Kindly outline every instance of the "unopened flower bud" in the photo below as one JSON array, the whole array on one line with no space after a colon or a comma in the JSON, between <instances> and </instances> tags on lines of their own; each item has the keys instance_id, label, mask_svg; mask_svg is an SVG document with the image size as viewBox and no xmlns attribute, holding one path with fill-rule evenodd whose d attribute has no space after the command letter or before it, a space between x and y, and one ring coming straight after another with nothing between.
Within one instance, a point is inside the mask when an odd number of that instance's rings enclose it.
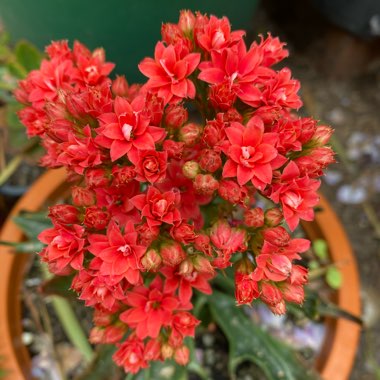
<instances>
[{"instance_id":1,"label":"unopened flower bud","mask_svg":"<svg viewBox=\"0 0 380 380\"><path fill-rule=\"evenodd\" d=\"M73 224L77 223L78 221L79 212L76 207L72 206L73 205L61 204L60 204L50 207L49 208L49 216L52 220L54 223Z\"/></svg>"},{"instance_id":2,"label":"unopened flower bud","mask_svg":"<svg viewBox=\"0 0 380 380\"><path fill-rule=\"evenodd\" d=\"M200 171L199 164L195 161L187 161L183 166L182 171L185 177L190 178L188 179L193 179L198 175Z\"/></svg>"},{"instance_id":3,"label":"unopened flower bud","mask_svg":"<svg viewBox=\"0 0 380 380\"><path fill-rule=\"evenodd\" d=\"M194 263L194 268L195 268L197 272L203 273L207 273L213 275L214 275L215 271L210 262L208 259L199 255L194 259L193 265Z\"/></svg>"},{"instance_id":4,"label":"unopened flower bud","mask_svg":"<svg viewBox=\"0 0 380 380\"><path fill-rule=\"evenodd\" d=\"M265 213L265 224L270 227L274 227L279 225L282 221L283 220L283 216L282 212L279 208L275 207L274 208L268 209Z\"/></svg>"},{"instance_id":5,"label":"unopened flower bud","mask_svg":"<svg viewBox=\"0 0 380 380\"><path fill-rule=\"evenodd\" d=\"M195 191L199 194L208 195L212 195L219 187L219 182L210 174L198 174L195 178L194 183L194 187Z\"/></svg>"},{"instance_id":6,"label":"unopened flower bud","mask_svg":"<svg viewBox=\"0 0 380 380\"><path fill-rule=\"evenodd\" d=\"M106 228L108 224L110 219L110 215L108 211L105 211L101 209L96 206L91 206L86 208L84 219L84 225L89 228L93 228L99 230L105 229Z\"/></svg>"},{"instance_id":7,"label":"unopened flower bud","mask_svg":"<svg viewBox=\"0 0 380 380\"><path fill-rule=\"evenodd\" d=\"M269 305L275 305L282 301L283 297L281 291L275 286L268 282L262 282L261 285L261 296L262 301Z\"/></svg>"},{"instance_id":8,"label":"unopened flower bud","mask_svg":"<svg viewBox=\"0 0 380 380\"><path fill-rule=\"evenodd\" d=\"M208 256L212 256L212 247L210 243L210 237L204 234L198 234L195 239L194 245L196 249Z\"/></svg>"},{"instance_id":9,"label":"unopened flower bud","mask_svg":"<svg viewBox=\"0 0 380 380\"><path fill-rule=\"evenodd\" d=\"M181 10L178 25L180 29L181 29L183 33L188 34L193 30L195 23L196 19L195 16L192 11L188 10Z\"/></svg>"},{"instance_id":10,"label":"unopened flower bud","mask_svg":"<svg viewBox=\"0 0 380 380\"><path fill-rule=\"evenodd\" d=\"M278 315L282 315L286 313L286 305L284 300L282 300L276 304L271 305L269 304L268 306L270 310L271 310L273 314Z\"/></svg>"},{"instance_id":11,"label":"unopened flower bud","mask_svg":"<svg viewBox=\"0 0 380 380\"><path fill-rule=\"evenodd\" d=\"M110 181L107 175L107 174L106 170L99 168L90 168L86 170L85 175L85 182L88 187L104 187L108 185Z\"/></svg>"},{"instance_id":12,"label":"unopened flower bud","mask_svg":"<svg viewBox=\"0 0 380 380\"><path fill-rule=\"evenodd\" d=\"M190 353L188 347L184 346L181 347L176 349L174 355L174 359L179 365L183 365L182 366L187 364L189 360L189 357Z\"/></svg>"},{"instance_id":13,"label":"unopened flower bud","mask_svg":"<svg viewBox=\"0 0 380 380\"><path fill-rule=\"evenodd\" d=\"M253 280L251 275L243 273L239 271L235 271L235 297L238 305L251 304L253 300L259 296L259 292L258 285L257 281Z\"/></svg>"},{"instance_id":14,"label":"unopened flower bud","mask_svg":"<svg viewBox=\"0 0 380 380\"><path fill-rule=\"evenodd\" d=\"M333 129L328 126L321 125L317 126L314 134L312 138L312 141L319 146L322 146L328 143L332 134L333 134Z\"/></svg>"},{"instance_id":15,"label":"unopened flower bud","mask_svg":"<svg viewBox=\"0 0 380 380\"><path fill-rule=\"evenodd\" d=\"M112 174L114 178L113 184L116 185L123 185L127 184L133 180L135 178L136 174L135 169L131 166L126 166L120 167L115 165L112 169Z\"/></svg>"},{"instance_id":16,"label":"unopened flower bud","mask_svg":"<svg viewBox=\"0 0 380 380\"><path fill-rule=\"evenodd\" d=\"M191 260L189 259L185 259L187 260L182 261L179 267L179 269L178 273L183 276L189 275L193 273L194 269L194 266Z\"/></svg>"},{"instance_id":17,"label":"unopened flower bud","mask_svg":"<svg viewBox=\"0 0 380 380\"><path fill-rule=\"evenodd\" d=\"M230 109L234 103L236 99L236 91L232 87L229 81L226 81L221 83L210 86L209 98L212 106L223 111L226 111Z\"/></svg>"},{"instance_id":18,"label":"unopened flower bud","mask_svg":"<svg viewBox=\"0 0 380 380\"><path fill-rule=\"evenodd\" d=\"M91 189L85 188L77 186L73 186L71 190L72 190L72 195L73 203L78 206L90 206L94 204L96 199L95 194Z\"/></svg>"},{"instance_id":19,"label":"unopened flower bud","mask_svg":"<svg viewBox=\"0 0 380 380\"><path fill-rule=\"evenodd\" d=\"M161 266L162 260L162 259L157 250L153 249L149 249L144 255L141 260L141 263L144 268L148 271L152 271L153 272L157 271L160 266Z\"/></svg>"},{"instance_id":20,"label":"unopened flower bud","mask_svg":"<svg viewBox=\"0 0 380 380\"><path fill-rule=\"evenodd\" d=\"M308 269L300 265L294 265L293 264L292 269L290 276L290 283L293 285L303 285L307 283L308 281Z\"/></svg>"},{"instance_id":21,"label":"unopened flower bud","mask_svg":"<svg viewBox=\"0 0 380 380\"><path fill-rule=\"evenodd\" d=\"M119 76L117 75L115 80L112 82L112 86L111 88L112 92L115 96L126 97L128 94L129 88L128 83L124 75Z\"/></svg>"},{"instance_id":22,"label":"unopened flower bud","mask_svg":"<svg viewBox=\"0 0 380 380\"><path fill-rule=\"evenodd\" d=\"M183 156L182 155L184 148L184 143L182 142L178 142L171 140L165 140L163 143L163 149L166 153L167 151L168 158L172 158L179 159Z\"/></svg>"},{"instance_id":23,"label":"unopened flower bud","mask_svg":"<svg viewBox=\"0 0 380 380\"><path fill-rule=\"evenodd\" d=\"M163 343L161 347L161 353L162 357L164 360L168 359L172 357L174 353L174 349L169 344Z\"/></svg>"},{"instance_id":24,"label":"unopened flower bud","mask_svg":"<svg viewBox=\"0 0 380 380\"><path fill-rule=\"evenodd\" d=\"M164 264L170 266L175 266L179 264L184 260L186 259L186 255L182 248L182 246L178 243L174 241L170 241L168 242L163 244L160 249L160 254L162 258Z\"/></svg>"},{"instance_id":25,"label":"unopened flower bud","mask_svg":"<svg viewBox=\"0 0 380 380\"><path fill-rule=\"evenodd\" d=\"M186 146L191 146L195 144L199 138L202 130L200 126L194 123L189 123L185 125L180 129L180 133L179 135L180 141L184 142Z\"/></svg>"},{"instance_id":26,"label":"unopened flower bud","mask_svg":"<svg viewBox=\"0 0 380 380\"><path fill-rule=\"evenodd\" d=\"M305 295L303 286L297 285L291 285L289 284L282 289L284 299L289 302L292 302L298 304L302 304L304 300Z\"/></svg>"},{"instance_id":27,"label":"unopened flower bud","mask_svg":"<svg viewBox=\"0 0 380 380\"><path fill-rule=\"evenodd\" d=\"M220 154L215 151L211 149L203 149L200 154L200 159L199 164L202 169L208 172L212 173L219 169L222 165L222 160Z\"/></svg>"},{"instance_id":28,"label":"unopened flower bud","mask_svg":"<svg viewBox=\"0 0 380 380\"><path fill-rule=\"evenodd\" d=\"M172 128L180 128L188 119L188 111L181 105L176 104L178 105L170 105L166 108L165 113L165 117L164 122L167 127Z\"/></svg>"},{"instance_id":29,"label":"unopened flower bud","mask_svg":"<svg viewBox=\"0 0 380 380\"><path fill-rule=\"evenodd\" d=\"M257 208L251 209L246 211L244 215L244 223L249 227L259 228L263 226L264 224L264 212L262 208L256 207Z\"/></svg>"}]
</instances>

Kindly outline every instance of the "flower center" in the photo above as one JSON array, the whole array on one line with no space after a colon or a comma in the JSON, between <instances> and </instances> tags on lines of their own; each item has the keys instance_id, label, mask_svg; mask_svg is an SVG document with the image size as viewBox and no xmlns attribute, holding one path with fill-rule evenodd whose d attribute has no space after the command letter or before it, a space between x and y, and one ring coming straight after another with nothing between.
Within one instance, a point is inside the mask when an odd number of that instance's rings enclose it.
<instances>
[{"instance_id":1,"label":"flower center","mask_svg":"<svg viewBox=\"0 0 380 380\"><path fill-rule=\"evenodd\" d=\"M131 124L124 123L122 127L122 131L123 135L127 141L130 141L132 134L133 126L129 125Z\"/></svg>"},{"instance_id":2,"label":"flower center","mask_svg":"<svg viewBox=\"0 0 380 380\"><path fill-rule=\"evenodd\" d=\"M117 250L117 251L122 252L124 256L126 256L131 253L131 249L130 245L126 244L124 246L120 246Z\"/></svg>"},{"instance_id":3,"label":"flower center","mask_svg":"<svg viewBox=\"0 0 380 380\"><path fill-rule=\"evenodd\" d=\"M250 157L250 149L251 151L250 147L241 147L242 158L243 157L245 159L249 159Z\"/></svg>"}]
</instances>

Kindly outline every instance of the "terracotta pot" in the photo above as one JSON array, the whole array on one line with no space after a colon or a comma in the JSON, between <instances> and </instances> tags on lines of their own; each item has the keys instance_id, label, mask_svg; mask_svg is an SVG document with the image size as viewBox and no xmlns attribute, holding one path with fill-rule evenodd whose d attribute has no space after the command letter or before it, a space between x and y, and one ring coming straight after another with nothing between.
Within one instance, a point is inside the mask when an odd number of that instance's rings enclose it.
<instances>
[{"instance_id":1,"label":"terracotta pot","mask_svg":"<svg viewBox=\"0 0 380 380\"><path fill-rule=\"evenodd\" d=\"M359 276L355 258L347 236L337 216L325 198L320 195L320 206L322 211L316 212L314 221L310 223L302 222L302 226L310 240L320 238L325 240L329 248L329 253L332 261L338 265L343 277L343 285L336 293L334 301L340 308L349 312L356 316L361 316L361 310ZM316 366L324 380L348 380L353 366L360 335L360 325L342 318L336 319L331 318L326 321L327 329L327 334L322 349L317 361Z\"/></svg>"},{"instance_id":2,"label":"terracotta pot","mask_svg":"<svg viewBox=\"0 0 380 380\"><path fill-rule=\"evenodd\" d=\"M11 253L8 247L0 246L1 265L0 270L0 348L1 366L9 372L4 380L22 380L31 379L30 370L30 360L27 350L21 340L22 329L21 322L21 303L20 290L23 279L25 265L29 257L25 255ZM357 268L351 248L346 235L338 219L326 200L322 196L320 205L323 210L317 213L315 221L311 223L303 223L303 227L310 239L321 238L327 240L332 260L338 263L344 278L344 286L336 292L336 302L342 308L356 315L360 315L359 281ZM353 364L359 338L360 330L357 325L349 321L341 319L328 319L327 324L327 335L322 352L318 358L316 366L324 380L347 380ZM23 234L12 221L12 217L18 214L20 210L34 211L50 203L59 197L67 187L65 170L51 170L39 178L24 197L18 202L4 225L0 235L0 240L19 242L23 239Z\"/></svg>"}]
</instances>

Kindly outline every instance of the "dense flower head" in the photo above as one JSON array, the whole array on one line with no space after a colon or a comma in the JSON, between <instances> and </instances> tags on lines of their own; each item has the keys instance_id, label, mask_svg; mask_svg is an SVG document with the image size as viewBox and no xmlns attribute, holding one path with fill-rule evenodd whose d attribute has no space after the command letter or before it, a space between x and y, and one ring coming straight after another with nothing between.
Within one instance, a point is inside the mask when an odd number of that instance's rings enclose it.
<instances>
[{"instance_id":1,"label":"dense flower head","mask_svg":"<svg viewBox=\"0 0 380 380\"><path fill-rule=\"evenodd\" d=\"M182 10L177 23L163 23L161 30L162 40L156 43L153 57L144 58L138 68L148 79L141 85L129 84L124 76L109 77L114 65L106 61L104 49L90 50L79 42L71 49L66 41L56 41L46 48L47 58L19 84L14 97L25 106L18 114L29 136L39 136L46 153L40 162L49 168L65 167L71 182L71 201L50 207L49 214L54 226L42 232L39 237L46 246L39 255L56 275L73 275L72 288L85 305L94 309L94 325L90 337L91 343L108 343L118 346L113 359L129 373L136 373L153 361L171 358L183 366L189 361L190 353L186 338L194 336L196 327L200 322L192 313L195 291L211 295L214 276L231 266L234 271L236 305L246 305L259 298L276 314L285 314L287 302L303 303L308 272L299 260L311 245L307 239L293 238L291 233L302 220L312 220L318 200L319 178L327 166L334 161L334 152L327 144L333 130L308 117L300 117L294 112L303 105L298 94L300 84L286 66L278 70L275 65L289 55L282 42L270 34L247 46L244 38L245 32L232 30L228 18ZM260 200L264 197L272 203L269 209Z\"/></svg>"}]
</instances>

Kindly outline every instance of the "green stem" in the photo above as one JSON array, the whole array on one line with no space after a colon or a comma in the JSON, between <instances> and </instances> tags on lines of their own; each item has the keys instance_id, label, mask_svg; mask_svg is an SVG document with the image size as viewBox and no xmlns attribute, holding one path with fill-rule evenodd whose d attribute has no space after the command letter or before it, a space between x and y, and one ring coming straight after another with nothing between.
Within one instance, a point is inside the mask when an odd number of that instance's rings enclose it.
<instances>
[{"instance_id":1,"label":"green stem","mask_svg":"<svg viewBox=\"0 0 380 380\"><path fill-rule=\"evenodd\" d=\"M65 299L56 295L51 297L55 311L65 333L70 342L82 353L86 361L90 362L94 356L94 353L82 328L69 302ZM41 268L44 278L47 279L51 278L51 275L46 266L41 263Z\"/></svg>"}]
</instances>

